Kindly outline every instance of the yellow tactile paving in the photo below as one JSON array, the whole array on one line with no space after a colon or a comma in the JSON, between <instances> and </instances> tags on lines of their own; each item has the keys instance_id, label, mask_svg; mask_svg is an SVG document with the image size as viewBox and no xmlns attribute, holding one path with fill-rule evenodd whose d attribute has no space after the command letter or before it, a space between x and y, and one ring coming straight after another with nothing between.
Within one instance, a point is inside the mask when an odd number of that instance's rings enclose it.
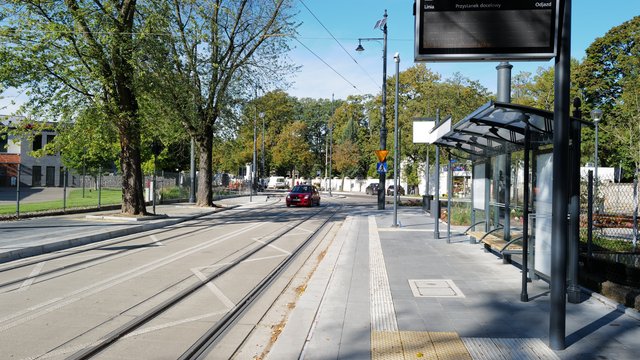
<instances>
[{"instance_id":1,"label":"yellow tactile paving","mask_svg":"<svg viewBox=\"0 0 640 360\"><path fill-rule=\"evenodd\" d=\"M432 343L428 332L406 331L400 333L404 357L405 360L410 359L421 359L425 360L432 359L437 359L436 351Z\"/></svg>"},{"instance_id":2,"label":"yellow tactile paving","mask_svg":"<svg viewBox=\"0 0 640 360\"><path fill-rule=\"evenodd\" d=\"M402 332L372 331L371 336L371 349L372 359L377 360L407 360L411 359L456 360L471 360L472 358L457 333L453 332Z\"/></svg>"},{"instance_id":3,"label":"yellow tactile paving","mask_svg":"<svg viewBox=\"0 0 640 360\"><path fill-rule=\"evenodd\" d=\"M464 359L472 360L471 356L463 343L457 333L453 332L429 332L429 335L434 346L439 360L466 360Z\"/></svg>"},{"instance_id":4,"label":"yellow tactile paving","mask_svg":"<svg viewBox=\"0 0 640 360\"><path fill-rule=\"evenodd\" d=\"M372 360L404 360L401 342L399 332L379 331L371 331L371 350Z\"/></svg>"}]
</instances>

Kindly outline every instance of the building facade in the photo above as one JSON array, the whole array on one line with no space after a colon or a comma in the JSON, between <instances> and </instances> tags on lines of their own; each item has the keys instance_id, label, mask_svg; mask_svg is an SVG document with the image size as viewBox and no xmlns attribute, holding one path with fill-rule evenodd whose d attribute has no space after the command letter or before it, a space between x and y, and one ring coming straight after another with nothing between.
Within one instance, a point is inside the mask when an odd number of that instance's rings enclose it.
<instances>
[{"instance_id":1,"label":"building facade","mask_svg":"<svg viewBox=\"0 0 640 360\"><path fill-rule=\"evenodd\" d=\"M52 130L45 130L35 135L32 140L22 137L17 137L7 132L2 132L2 129L11 129L24 124L24 118L16 117L1 117L0 122L0 186L16 186L19 180L21 186L42 187L64 186L64 168L62 164L60 154L46 155L39 157L32 156L33 151L39 150L55 139L56 132Z\"/></svg>"}]
</instances>

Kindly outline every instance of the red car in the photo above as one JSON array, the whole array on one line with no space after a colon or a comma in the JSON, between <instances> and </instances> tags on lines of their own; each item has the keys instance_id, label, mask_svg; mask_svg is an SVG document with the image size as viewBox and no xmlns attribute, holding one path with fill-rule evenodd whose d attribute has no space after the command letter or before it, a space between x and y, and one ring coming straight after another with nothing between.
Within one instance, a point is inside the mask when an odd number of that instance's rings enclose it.
<instances>
[{"instance_id":1,"label":"red car","mask_svg":"<svg viewBox=\"0 0 640 360\"><path fill-rule=\"evenodd\" d=\"M320 196L318 191L315 186L309 185L297 185L286 195L286 206L289 207L292 205L303 206L307 206L320 205Z\"/></svg>"}]
</instances>

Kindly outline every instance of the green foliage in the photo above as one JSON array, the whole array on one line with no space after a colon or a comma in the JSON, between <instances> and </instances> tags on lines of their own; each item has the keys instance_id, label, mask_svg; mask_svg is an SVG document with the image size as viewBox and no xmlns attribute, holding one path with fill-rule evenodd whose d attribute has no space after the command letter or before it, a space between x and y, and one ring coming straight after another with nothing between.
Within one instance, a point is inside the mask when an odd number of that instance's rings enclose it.
<instances>
[{"instance_id":1,"label":"green foliage","mask_svg":"<svg viewBox=\"0 0 640 360\"><path fill-rule=\"evenodd\" d=\"M56 121L74 121L95 110L113 124L118 134L120 148L120 166L126 179L123 189L123 213L138 214L144 212L144 207L140 166L140 137L141 129L138 113L137 93L135 64L142 63L141 56L147 50L144 38L138 30L136 1L102 3L98 1L87 2L69 1L23 1L11 0L2 5L0 31L5 45L0 52L0 58L7 60L0 62L0 87L16 87L25 89L29 100L23 109L39 122Z\"/></svg>"},{"instance_id":2,"label":"green foliage","mask_svg":"<svg viewBox=\"0 0 640 360\"><path fill-rule=\"evenodd\" d=\"M170 4L166 2L155 2L150 16L159 34L170 34L158 38L154 51L147 53L149 58L147 76L163 86L158 91L154 91L151 98L154 103L165 103L167 107L197 144L199 163L198 205L209 206L212 200L211 186L214 162L222 163L221 159L213 160L214 136L225 137L226 130L237 131L235 114L243 98L254 98L259 84L269 84L281 80L292 68L283 55L289 50L288 43L282 34L295 33L295 25L292 20L292 5L290 0L269 1L225 0L213 3L187 0L176 0ZM231 162L241 162L247 154L238 154ZM241 141L235 145L247 145ZM217 123L223 118L222 124Z\"/></svg>"},{"instance_id":3,"label":"green foliage","mask_svg":"<svg viewBox=\"0 0 640 360\"><path fill-rule=\"evenodd\" d=\"M578 70L577 79L577 85L584 93L587 110L598 108L604 111L604 116L599 126L600 130L599 147L599 163L605 166L615 166L622 163L625 169L623 173L629 181L636 169L640 168L640 129L637 125L640 118L639 96L640 86L640 16L636 16L630 20L609 30L604 36L595 40L586 50L587 55ZM586 150L583 144L583 152Z\"/></svg>"},{"instance_id":4,"label":"green foliage","mask_svg":"<svg viewBox=\"0 0 640 360\"><path fill-rule=\"evenodd\" d=\"M171 187L169 188L164 188L160 189L161 200L181 200L189 198L189 189L185 187Z\"/></svg>"}]
</instances>

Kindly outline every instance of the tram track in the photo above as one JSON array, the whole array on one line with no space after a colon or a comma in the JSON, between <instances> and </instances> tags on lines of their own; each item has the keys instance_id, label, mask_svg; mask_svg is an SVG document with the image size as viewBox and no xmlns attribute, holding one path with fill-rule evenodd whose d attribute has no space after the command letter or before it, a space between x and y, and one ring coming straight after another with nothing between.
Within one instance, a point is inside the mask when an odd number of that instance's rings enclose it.
<instances>
[{"instance_id":1,"label":"tram track","mask_svg":"<svg viewBox=\"0 0 640 360\"><path fill-rule=\"evenodd\" d=\"M324 212L331 213L302 241L272 270L224 316L181 355L180 359L195 359L202 358L216 341L251 304L286 267L309 242L313 240L316 235L324 226L338 211L339 207L333 208L325 207L297 221L294 225L286 226L269 240L250 250L246 251L231 262L221 267L199 282L192 284L170 298L120 327L101 339L95 344L71 355L68 359L88 359L104 351L121 339L163 313L168 311L185 299L201 289L208 283L227 273L252 256L270 246L304 223Z\"/></svg>"},{"instance_id":2,"label":"tram track","mask_svg":"<svg viewBox=\"0 0 640 360\"><path fill-rule=\"evenodd\" d=\"M242 317L242 330L255 314L288 278L308 254L293 260L302 247L297 245L311 241L315 246L301 251L305 255L319 244L312 239L342 206L332 203L316 208L285 208L279 203L267 206L257 204L184 222L159 231L155 230L103 242L99 245L67 250L58 256L54 253L35 257L28 264L0 272L0 301L4 304L0 312L0 346L8 357L27 359L61 359L98 345L133 319L141 319L180 296L188 289L193 289L193 294L150 317L118 336L112 346L95 354L97 358L116 356L123 358L142 358L125 354L123 348L149 348L141 344L159 342L166 346L177 338L186 338L162 351L153 349L144 358L170 357L177 358L215 323L228 324L213 333L216 340L231 326L233 330L219 346L226 347L237 339L238 328L231 325L234 321L224 318L230 312ZM296 264L279 277L274 268L286 269L291 260ZM241 315L256 299L260 299L248 314ZM277 279L273 287L263 278ZM178 329L185 326L190 329L186 334ZM267 296L259 296L267 288ZM333 227L333 222L322 233ZM174 337L166 335L177 331Z\"/></svg>"},{"instance_id":3,"label":"tram track","mask_svg":"<svg viewBox=\"0 0 640 360\"><path fill-rule=\"evenodd\" d=\"M223 213L205 214L196 219L161 229L151 230L122 237L112 240L102 241L98 244L83 245L80 249L71 249L59 251L55 253L42 255L15 263L10 263L0 267L0 274L48 262L72 257L97 250L106 250L117 249L117 246L126 244L151 237L174 232L179 232L186 227L202 227L170 237L163 238L163 242L174 241L208 231L213 227L226 224L230 220L238 218L250 219L249 214L264 214L265 210L277 209L275 202L258 208L244 209L234 213ZM15 277L8 281L0 282L0 290L28 281L38 282L34 279L50 276L66 271L78 271L119 256L126 256L132 254L132 249L122 245L122 250L116 250L106 254L95 256L85 260L75 261L71 264L62 265L34 275ZM137 245L141 250L146 246L153 246L153 242ZM220 214L217 218L213 216Z\"/></svg>"}]
</instances>

